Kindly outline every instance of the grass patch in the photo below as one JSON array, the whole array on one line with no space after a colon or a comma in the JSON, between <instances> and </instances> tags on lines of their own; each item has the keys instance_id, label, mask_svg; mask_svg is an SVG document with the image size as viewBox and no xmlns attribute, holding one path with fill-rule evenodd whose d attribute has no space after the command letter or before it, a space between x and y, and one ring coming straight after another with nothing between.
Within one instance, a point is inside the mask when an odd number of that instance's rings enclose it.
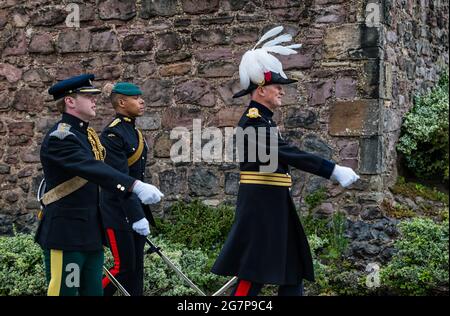
<instances>
[{"instance_id":1,"label":"grass patch","mask_svg":"<svg viewBox=\"0 0 450 316\"><path fill-rule=\"evenodd\" d=\"M412 182L406 182L404 177L398 177L397 182L391 189L394 194L398 194L414 199L418 196L428 200L436 201L445 203L448 207L449 203L449 195L440 191L435 188L430 188L421 184Z\"/></svg>"}]
</instances>

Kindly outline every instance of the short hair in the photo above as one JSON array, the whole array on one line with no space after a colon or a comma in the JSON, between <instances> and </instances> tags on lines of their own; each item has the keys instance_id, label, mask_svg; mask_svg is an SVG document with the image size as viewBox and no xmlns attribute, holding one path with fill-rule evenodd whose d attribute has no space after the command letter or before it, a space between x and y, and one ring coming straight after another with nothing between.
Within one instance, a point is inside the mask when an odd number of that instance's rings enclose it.
<instances>
[{"instance_id":1,"label":"short hair","mask_svg":"<svg viewBox=\"0 0 450 316\"><path fill-rule=\"evenodd\" d=\"M110 101L114 109L116 109L117 108L119 104L119 100L121 99L122 95L117 93L111 93L110 97Z\"/></svg>"},{"instance_id":2,"label":"short hair","mask_svg":"<svg viewBox=\"0 0 450 316\"><path fill-rule=\"evenodd\" d=\"M57 110L61 113L64 113L66 111L66 107L65 98L67 97L71 97L76 98L77 96L77 94L73 93L68 95L67 95L56 101L56 106Z\"/></svg>"}]
</instances>

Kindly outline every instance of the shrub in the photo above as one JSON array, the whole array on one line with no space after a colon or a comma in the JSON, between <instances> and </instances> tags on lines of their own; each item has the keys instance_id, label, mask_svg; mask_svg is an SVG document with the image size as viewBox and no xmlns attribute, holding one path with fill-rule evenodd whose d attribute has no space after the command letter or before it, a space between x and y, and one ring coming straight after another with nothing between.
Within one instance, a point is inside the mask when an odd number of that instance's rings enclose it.
<instances>
[{"instance_id":1,"label":"shrub","mask_svg":"<svg viewBox=\"0 0 450 316\"><path fill-rule=\"evenodd\" d=\"M345 236L345 231L346 219L344 213L337 212L329 219L316 218L310 213L300 218L307 236L314 236L311 238L319 238L324 243L318 249L321 258L323 259L338 260L346 249L348 242ZM311 242L316 242L313 240L309 240L311 248Z\"/></svg>"},{"instance_id":2,"label":"shrub","mask_svg":"<svg viewBox=\"0 0 450 316\"><path fill-rule=\"evenodd\" d=\"M449 89L448 73L445 71L438 84L431 92L425 95L416 97L414 105L406 115L402 127L402 134L397 145L397 149L405 155L406 164L408 168L418 176L426 178L438 177L448 181L449 175L449 100L448 87Z\"/></svg>"},{"instance_id":3,"label":"shrub","mask_svg":"<svg viewBox=\"0 0 450 316\"><path fill-rule=\"evenodd\" d=\"M174 243L161 237L151 238L155 245L161 248L162 253L173 263L196 285L204 292L208 295L212 294L228 281L228 278L222 277L215 275L210 272L211 266L207 253L199 249L188 249L183 245L179 243ZM144 259L144 296L169 296L192 295L200 295L188 286L182 278L177 275L175 271L170 268L158 254L154 253L150 255L148 253ZM109 251L106 251L106 263L107 267L112 266L113 261Z\"/></svg>"},{"instance_id":4,"label":"shrub","mask_svg":"<svg viewBox=\"0 0 450 316\"><path fill-rule=\"evenodd\" d=\"M423 218L415 218L414 220L401 222L399 226L402 236L400 239L395 242L396 253L386 268L381 270L381 274L382 284L390 288L399 294L412 295L423 295L428 294L436 287L444 285L448 287L449 273L449 232L448 221L438 224L429 219Z\"/></svg>"},{"instance_id":5,"label":"shrub","mask_svg":"<svg viewBox=\"0 0 450 316\"><path fill-rule=\"evenodd\" d=\"M26 234L16 234L11 237L4 236L0 237L0 295L46 295L46 285L43 255L41 248L35 243L32 235Z\"/></svg>"},{"instance_id":6,"label":"shrub","mask_svg":"<svg viewBox=\"0 0 450 316\"><path fill-rule=\"evenodd\" d=\"M350 262L343 260L339 257L333 258L334 260L327 263L320 260L321 252L331 242L314 234L308 236L310 246L313 258L313 262L315 274L315 283L305 282L307 293L309 296L316 295L326 296L333 295L362 295L367 294L367 287L364 286L365 277L364 273L355 269Z\"/></svg>"},{"instance_id":7,"label":"shrub","mask_svg":"<svg viewBox=\"0 0 450 316\"><path fill-rule=\"evenodd\" d=\"M181 202L176 202L172 207L170 213L172 217L167 220L158 220L158 228L157 232L161 234L167 239L173 242L180 243L191 249L200 248L209 252L217 253L221 248L231 228L234 217L234 208L225 205L221 205L217 207L211 207L204 204L200 200L196 200L188 204Z\"/></svg>"},{"instance_id":8,"label":"shrub","mask_svg":"<svg viewBox=\"0 0 450 316\"><path fill-rule=\"evenodd\" d=\"M319 189L305 196L305 203L308 207L309 212L310 211L323 202L327 197L326 193L326 189L322 187L322 188Z\"/></svg>"},{"instance_id":9,"label":"shrub","mask_svg":"<svg viewBox=\"0 0 450 316\"><path fill-rule=\"evenodd\" d=\"M31 295L46 295L47 288L42 250L34 241L32 235L26 234L18 234L10 237L0 237L0 295L4 296ZM183 273L208 295L220 288L229 279L213 275L210 271L211 265L207 254L201 250L186 249L183 245L170 242L159 237L152 239L157 246L161 247L163 253L176 265L180 268ZM156 295L160 296L173 295L199 295L194 291L156 254L144 256L144 295ZM108 268L112 265L113 261L109 250L105 250L105 264Z\"/></svg>"}]
</instances>

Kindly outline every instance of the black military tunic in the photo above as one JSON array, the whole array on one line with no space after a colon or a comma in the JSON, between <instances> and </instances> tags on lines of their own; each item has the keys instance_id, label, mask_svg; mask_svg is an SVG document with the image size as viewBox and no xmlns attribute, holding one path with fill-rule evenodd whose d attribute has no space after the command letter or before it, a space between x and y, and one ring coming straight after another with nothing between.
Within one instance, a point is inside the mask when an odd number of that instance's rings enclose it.
<instances>
[{"instance_id":1,"label":"black military tunic","mask_svg":"<svg viewBox=\"0 0 450 316\"><path fill-rule=\"evenodd\" d=\"M135 126L135 119L118 114L115 118L103 131L100 138L102 143L105 147L107 152L105 162L117 170L142 181L144 180L148 148L144 138L144 147L142 152L135 162L128 167L127 160L135 154L139 146L139 141L138 130ZM101 196L101 209L104 227L128 231L132 231L132 224L146 216L150 223L155 223L148 206L142 205L136 194L132 193L130 197L126 199L112 192L102 191Z\"/></svg>"},{"instance_id":2,"label":"black military tunic","mask_svg":"<svg viewBox=\"0 0 450 316\"><path fill-rule=\"evenodd\" d=\"M78 190L44 207L44 214L36 234L36 241L45 249L58 249L70 251L94 251L103 249L103 232L99 209L99 195L98 184L103 189L112 192L118 196L127 197L132 194L128 192L135 179L118 171L95 158L91 144L88 139L88 123L81 120L69 114L64 113L60 122L50 129L42 143L40 155L46 182L46 192L74 177L78 176L89 181Z\"/></svg>"},{"instance_id":3,"label":"black military tunic","mask_svg":"<svg viewBox=\"0 0 450 316\"><path fill-rule=\"evenodd\" d=\"M240 183L237 200L235 220L222 250L212 269L214 274L229 276L237 276L241 279L264 284L289 285L296 285L303 279L314 281L313 263L309 245L302 226L296 212L289 187L260 184L254 184ZM280 174L289 173L289 166L326 178L330 177L334 168L334 163L303 151L286 143L277 132L275 136L278 140L278 164L275 173ZM249 107L240 120L238 126L243 128L250 127L262 127L266 138L263 143L259 138L258 146L271 143L269 139L271 131L270 127L277 128L272 118L273 113L266 107L252 100ZM251 162L248 157L249 141L244 142L244 159L240 164L240 172L260 171L261 161ZM255 107L259 117L252 118L248 116L249 112L255 111Z\"/></svg>"}]
</instances>

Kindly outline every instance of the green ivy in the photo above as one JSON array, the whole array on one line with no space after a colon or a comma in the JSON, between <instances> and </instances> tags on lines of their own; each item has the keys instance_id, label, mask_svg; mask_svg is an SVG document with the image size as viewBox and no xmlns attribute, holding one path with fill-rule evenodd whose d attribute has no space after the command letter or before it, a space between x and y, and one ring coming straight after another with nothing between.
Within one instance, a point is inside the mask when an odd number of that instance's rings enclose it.
<instances>
[{"instance_id":1,"label":"green ivy","mask_svg":"<svg viewBox=\"0 0 450 316\"><path fill-rule=\"evenodd\" d=\"M437 177L448 181L449 175L449 88L448 70L441 77L437 86L428 94L416 97L414 105L406 115L402 127L402 134L397 145L397 149L405 155L406 164L410 170L420 177L427 178Z\"/></svg>"}]
</instances>

